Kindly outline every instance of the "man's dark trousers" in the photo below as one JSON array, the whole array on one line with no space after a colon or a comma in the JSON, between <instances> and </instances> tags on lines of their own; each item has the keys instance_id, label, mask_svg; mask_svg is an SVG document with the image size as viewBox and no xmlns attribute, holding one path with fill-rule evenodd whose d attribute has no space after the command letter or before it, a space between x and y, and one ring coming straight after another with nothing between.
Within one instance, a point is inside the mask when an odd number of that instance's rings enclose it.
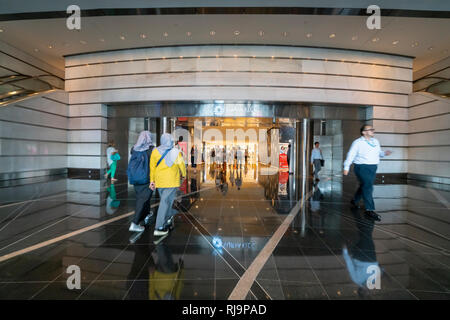
<instances>
[{"instance_id":1,"label":"man's dark trousers","mask_svg":"<svg viewBox=\"0 0 450 320\"><path fill-rule=\"evenodd\" d=\"M354 196L355 203L359 203L362 197L363 198L366 211L374 211L375 207L372 194L373 192L373 185L375 181L376 173L377 169L377 165L359 164L354 164L354 171L360 183L359 187Z\"/></svg>"}]
</instances>

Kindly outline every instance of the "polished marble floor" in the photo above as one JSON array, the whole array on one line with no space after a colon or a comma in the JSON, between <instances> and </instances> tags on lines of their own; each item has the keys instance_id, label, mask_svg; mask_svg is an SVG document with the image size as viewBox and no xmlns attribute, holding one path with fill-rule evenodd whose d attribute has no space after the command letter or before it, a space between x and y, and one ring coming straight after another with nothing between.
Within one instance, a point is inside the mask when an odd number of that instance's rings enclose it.
<instances>
[{"instance_id":1,"label":"polished marble floor","mask_svg":"<svg viewBox=\"0 0 450 320\"><path fill-rule=\"evenodd\" d=\"M133 189L123 178L114 184L104 180L91 180L84 177L21 180L0 187L0 299L227 299L267 244L274 240L285 219L295 214L292 222L278 240L274 250L269 253L261 270L257 274L245 299L450 299L450 191L442 186L411 181L377 182L374 192L376 207L383 221L375 222L363 217L363 209L350 209L349 202L356 187L356 179L322 172L320 182L313 182L311 177L295 177L285 172L273 172L259 165L250 165L237 169L228 165L190 167L188 176L180 191L182 209L176 217L176 229L158 245L154 244L152 224L141 234L128 232L135 197ZM67 282L71 275L66 269L71 265L79 266L81 274L81 288L69 290ZM369 289L367 283L371 274L366 272L369 265L378 267L379 279L370 278L380 287ZM153 205L155 211L157 202L154 198Z\"/></svg>"}]
</instances>

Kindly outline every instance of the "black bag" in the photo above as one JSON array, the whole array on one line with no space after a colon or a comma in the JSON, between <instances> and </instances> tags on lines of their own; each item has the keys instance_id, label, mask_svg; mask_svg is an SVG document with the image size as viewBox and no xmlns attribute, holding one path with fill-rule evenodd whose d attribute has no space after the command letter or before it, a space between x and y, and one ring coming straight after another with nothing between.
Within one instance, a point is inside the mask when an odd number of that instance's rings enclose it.
<instances>
[{"instance_id":1,"label":"black bag","mask_svg":"<svg viewBox=\"0 0 450 320\"><path fill-rule=\"evenodd\" d=\"M324 167L325 160L321 159L320 160L321 166Z\"/></svg>"}]
</instances>

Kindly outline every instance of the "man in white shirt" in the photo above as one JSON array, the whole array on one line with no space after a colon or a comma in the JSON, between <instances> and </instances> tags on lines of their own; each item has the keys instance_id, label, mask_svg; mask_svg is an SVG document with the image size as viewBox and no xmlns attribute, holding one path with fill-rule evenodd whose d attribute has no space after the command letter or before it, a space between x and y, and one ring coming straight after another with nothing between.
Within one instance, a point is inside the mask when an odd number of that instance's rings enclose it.
<instances>
[{"instance_id":1,"label":"man in white shirt","mask_svg":"<svg viewBox=\"0 0 450 320\"><path fill-rule=\"evenodd\" d=\"M319 180L319 178L318 174L321 169L321 160L323 160L321 149L318 147L320 146L319 142L315 142L315 146L311 153L311 164L315 165L314 166L314 175L316 180Z\"/></svg>"},{"instance_id":2,"label":"man in white shirt","mask_svg":"<svg viewBox=\"0 0 450 320\"><path fill-rule=\"evenodd\" d=\"M345 161L343 174L348 175L351 164L354 163L354 171L359 181L360 185L351 201L352 206L359 207L359 203L362 197L364 199L365 211L366 216L378 221L381 220L380 216L374 212L375 208L372 194L373 190L373 186L375 179L377 167L381 157L390 155L393 152L389 151L382 152L379 141L374 138L375 129L370 125L365 125L360 129L361 137L353 142L348 153Z\"/></svg>"}]
</instances>

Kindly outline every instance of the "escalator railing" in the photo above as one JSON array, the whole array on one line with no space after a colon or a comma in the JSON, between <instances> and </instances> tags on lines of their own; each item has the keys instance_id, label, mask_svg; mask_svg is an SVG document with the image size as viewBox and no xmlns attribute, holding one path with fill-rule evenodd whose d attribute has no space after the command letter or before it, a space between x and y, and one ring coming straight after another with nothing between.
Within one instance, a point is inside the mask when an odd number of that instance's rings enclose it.
<instances>
[{"instance_id":1,"label":"escalator railing","mask_svg":"<svg viewBox=\"0 0 450 320\"><path fill-rule=\"evenodd\" d=\"M28 75L14 75L0 78L0 107L14 102L40 93L49 92L56 90L64 90L64 80L56 76L52 75L26 76Z\"/></svg>"}]
</instances>

